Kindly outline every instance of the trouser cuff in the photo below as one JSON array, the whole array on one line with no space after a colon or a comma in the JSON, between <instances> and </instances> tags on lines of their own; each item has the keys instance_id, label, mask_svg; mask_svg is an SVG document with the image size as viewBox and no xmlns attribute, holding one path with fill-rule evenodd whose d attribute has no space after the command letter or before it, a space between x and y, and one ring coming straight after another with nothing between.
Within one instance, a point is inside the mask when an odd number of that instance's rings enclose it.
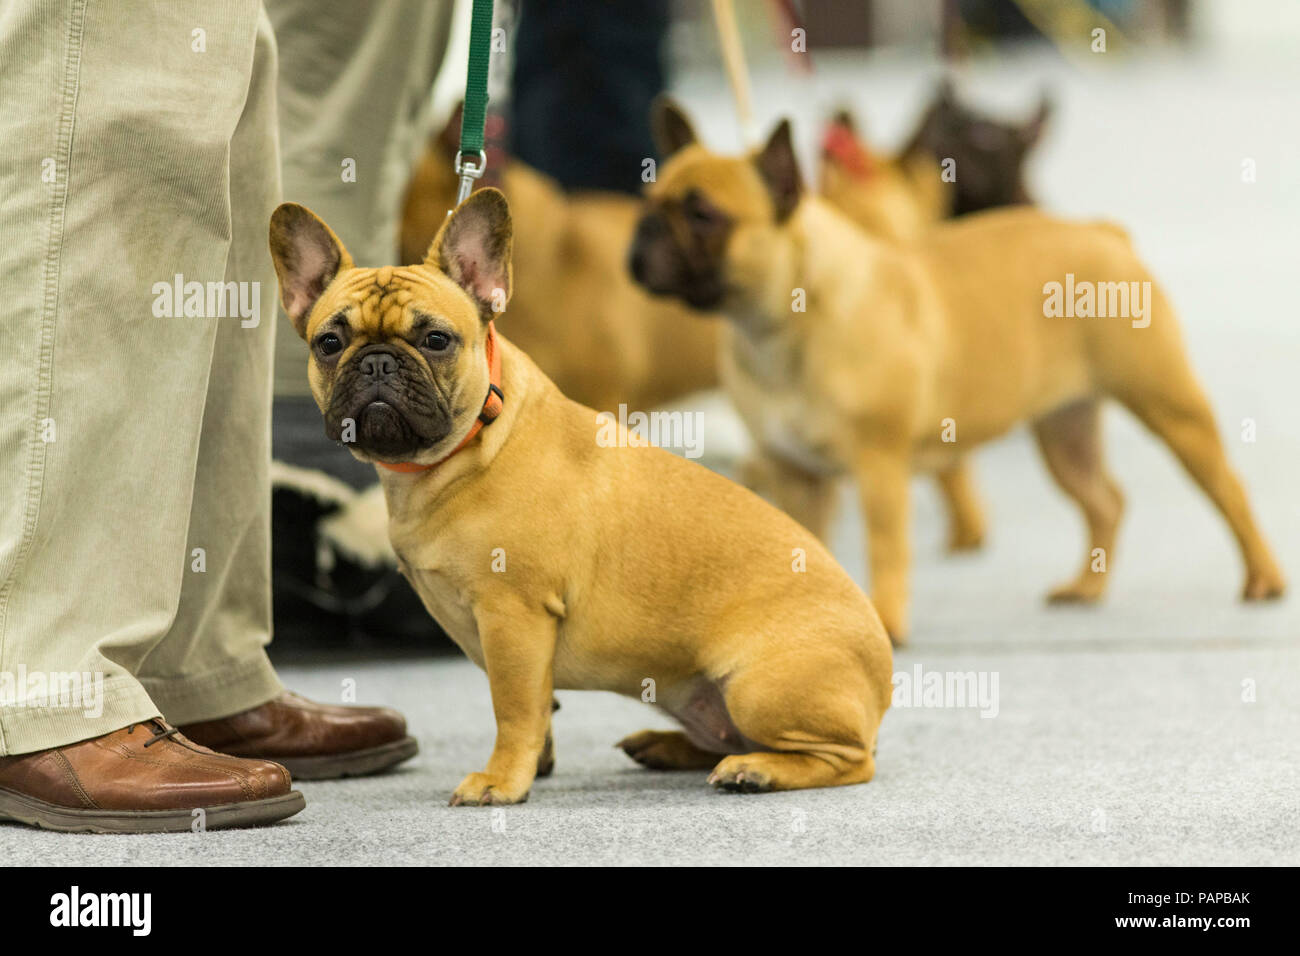
<instances>
[{"instance_id":1,"label":"trouser cuff","mask_svg":"<svg viewBox=\"0 0 1300 956\"><path fill-rule=\"evenodd\" d=\"M142 678L140 682L160 709L165 720L177 726L222 718L257 707L279 696L284 688L264 651L259 648L254 656L216 670L182 678Z\"/></svg>"}]
</instances>

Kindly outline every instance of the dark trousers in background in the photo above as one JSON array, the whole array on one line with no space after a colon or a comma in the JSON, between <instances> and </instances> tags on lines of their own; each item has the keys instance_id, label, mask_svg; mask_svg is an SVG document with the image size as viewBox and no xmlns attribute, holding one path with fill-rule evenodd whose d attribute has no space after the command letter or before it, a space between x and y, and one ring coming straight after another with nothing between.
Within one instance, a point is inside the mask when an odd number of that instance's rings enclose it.
<instances>
[{"instance_id":1,"label":"dark trousers in background","mask_svg":"<svg viewBox=\"0 0 1300 956\"><path fill-rule=\"evenodd\" d=\"M640 194L642 161L657 156L649 126L651 102L666 86L661 47L669 21L668 0L639 0L633 4L602 0L523 0L516 30L509 124L513 155L557 180L566 189L598 189Z\"/></svg>"}]
</instances>

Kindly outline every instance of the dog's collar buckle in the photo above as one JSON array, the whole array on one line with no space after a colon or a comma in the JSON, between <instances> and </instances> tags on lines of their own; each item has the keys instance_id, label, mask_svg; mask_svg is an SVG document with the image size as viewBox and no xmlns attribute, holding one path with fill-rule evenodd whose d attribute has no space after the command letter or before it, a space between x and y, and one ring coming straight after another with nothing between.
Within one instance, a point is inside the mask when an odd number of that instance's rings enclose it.
<instances>
[{"instance_id":1,"label":"dog's collar buckle","mask_svg":"<svg viewBox=\"0 0 1300 956\"><path fill-rule=\"evenodd\" d=\"M489 383L489 392L479 416L479 420L483 426L490 425L500 415L504 408L504 394L498 383L494 381Z\"/></svg>"}]
</instances>

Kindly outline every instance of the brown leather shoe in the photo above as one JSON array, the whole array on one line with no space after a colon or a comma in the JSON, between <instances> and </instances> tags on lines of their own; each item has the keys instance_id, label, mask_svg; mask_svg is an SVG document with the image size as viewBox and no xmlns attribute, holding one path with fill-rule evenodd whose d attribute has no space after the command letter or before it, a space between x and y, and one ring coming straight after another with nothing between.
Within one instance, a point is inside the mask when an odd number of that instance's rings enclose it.
<instances>
[{"instance_id":1,"label":"brown leather shoe","mask_svg":"<svg viewBox=\"0 0 1300 956\"><path fill-rule=\"evenodd\" d=\"M93 739L32 753L0 757L0 820L13 820L58 831L113 833L177 832L194 830L199 819L208 830L272 823L303 810L306 798L292 788L288 771L274 762L225 756L194 744L161 720L151 720Z\"/></svg>"},{"instance_id":2,"label":"brown leather shoe","mask_svg":"<svg viewBox=\"0 0 1300 956\"><path fill-rule=\"evenodd\" d=\"M286 691L279 697L259 707L229 717L185 726L183 733L206 746L227 754L275 760L288 768L295 780L316 780L372 774L389 768L416 755L419 743L407 734L405 718L390 708L323 705Z\"/></svg>"}]
</instances>

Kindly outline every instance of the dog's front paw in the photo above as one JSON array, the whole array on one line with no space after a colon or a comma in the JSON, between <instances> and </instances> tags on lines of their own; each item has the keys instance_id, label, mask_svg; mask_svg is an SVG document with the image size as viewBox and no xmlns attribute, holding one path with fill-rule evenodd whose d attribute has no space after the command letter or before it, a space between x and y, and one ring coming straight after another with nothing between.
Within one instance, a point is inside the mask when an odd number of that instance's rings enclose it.
<instances>
[{"instance_id":1,"label":"dog's front paw","mask_svg":"<svg viewBox=\"0 0 1300 956\"><path fill-rule=\"evenodd\" d=\"M1079 578L1054 588L1047 594L1047 603L1052 604L1090 604L1099 601L1105 590L1105 574L1086 571Z\"/></svg>"},{"instance_id":2,"label":"dog's front paw","mask_svg":"<svg viewBox=\"0 0 1300 956\"><path fill-rule=\"evenodd\" d=\"M471 773L457 787L449 802L449 806L474 806L501 805L521 803L527 799L529 792L528 786L518 787L501 778L484 773Z\"/></svg>"}]
</instances>

